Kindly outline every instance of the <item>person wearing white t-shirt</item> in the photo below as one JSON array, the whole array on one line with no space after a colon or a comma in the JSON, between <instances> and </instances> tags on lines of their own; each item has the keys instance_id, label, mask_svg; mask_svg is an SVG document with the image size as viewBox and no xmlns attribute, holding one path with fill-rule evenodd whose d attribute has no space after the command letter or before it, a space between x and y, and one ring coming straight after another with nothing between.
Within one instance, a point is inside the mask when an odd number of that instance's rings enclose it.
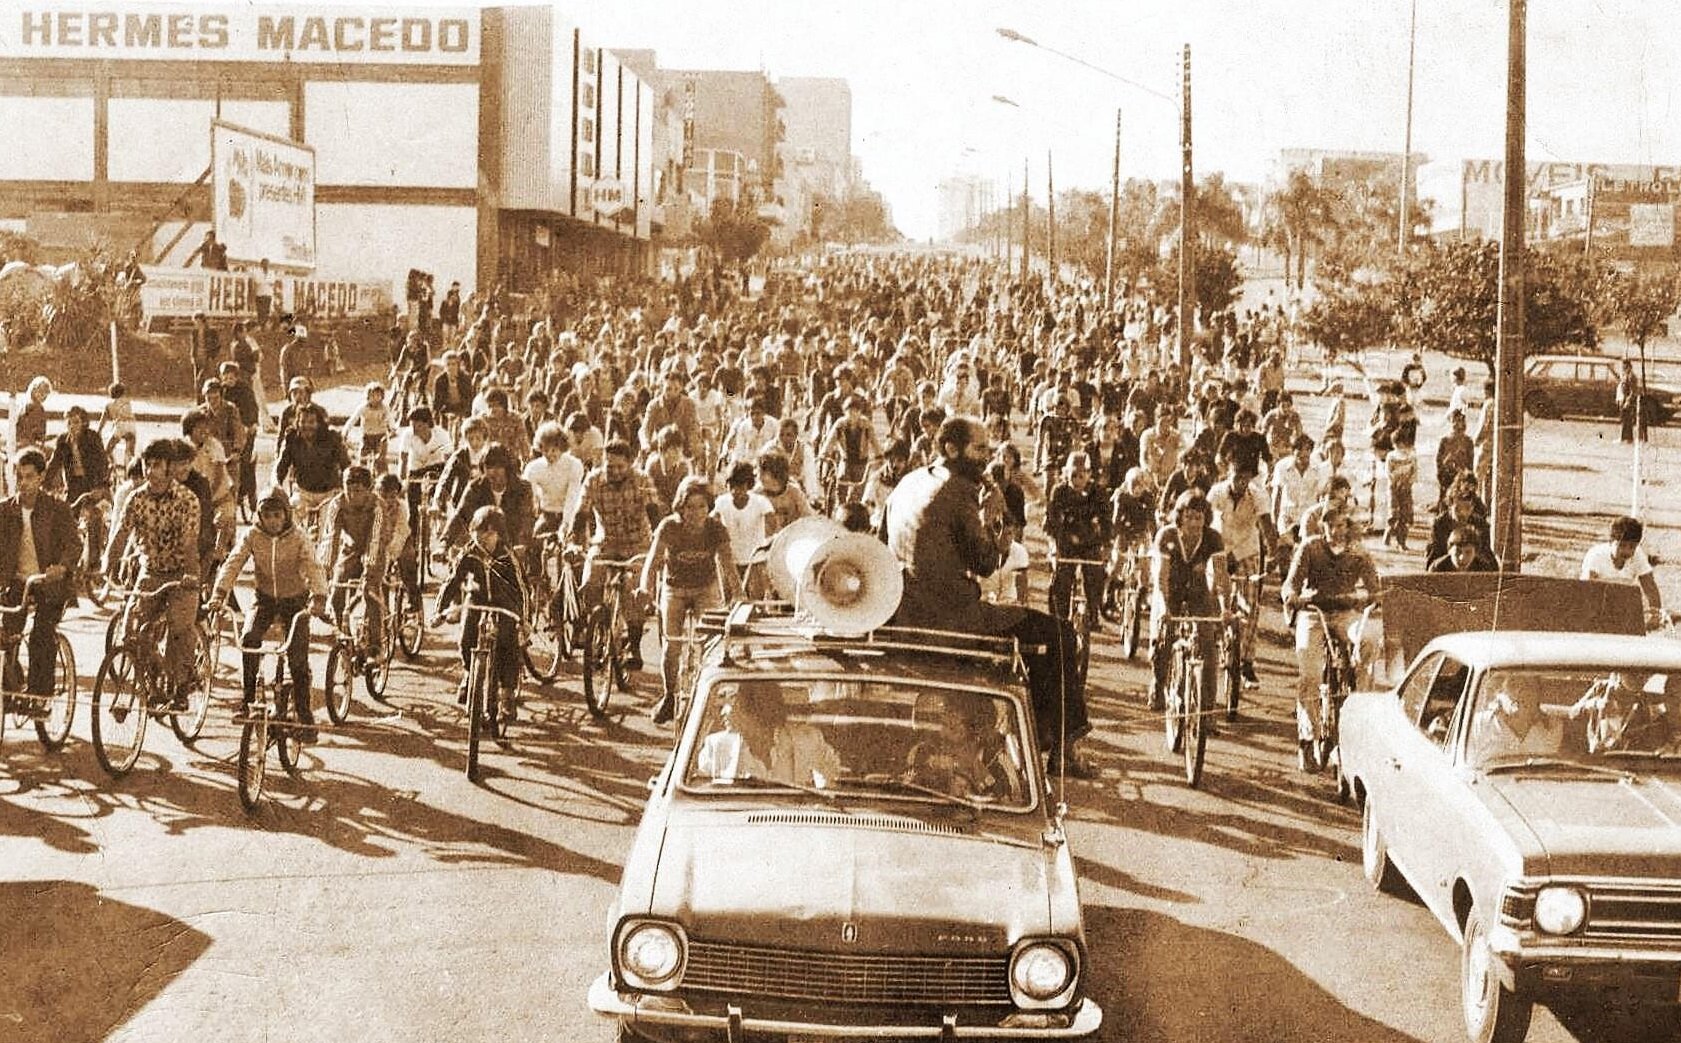
<instances>
[{"instance_id":1,"label":"person wearing white t-shirt","mask_svg":"<svg viewBox=\"0 0 1681 1043\"><path fill-rule=\"evenodd\" d=\"M538 454L523 468L522 477L533 486L538 516L534 535L541 535L550 532L570 532L580 498L585 469L581 459L567 452L569 442L565 431L559 423L549 420L539 427L535 438Z\"/></svg>"},{"instance_id":2,"label":"person wearing white t-shirt","mask_svg":"<svg viewBox=\"0 0 1681 1043\"><path fill-rule=\"evenodd\" d=\"M716 497L714 510L730 536L732 558L745 577L749 564L758 550L774 531L775 507L767 497L751 490L756 476L751 464L738 464L731 469L727 481L728 491ZM762 591L750 591L747 596L756 598Z\"/></svg>"},{"instance_id":3,"label":"person wearing white t-shirt","mask_svg":"<svg viewBox=\"0 0 1681 1043\"><path fill-rule=\"evenodd\" d=\"M1243 598L1253 598L1242 633L1241 670L1245 687L1254 688L1259 686L1253 663L1259 613L1259 579L1251 590L1248 577L1261 575L1265 556L1274 554L1277 540L1271 513L1258 481L1245 462L1234 459L1231 464L1230 477L1214 485L1206 496L1212 513L1208 524L1221 535L1235 588Z\"/></svg>"},{"instance_id":4,"label":"person wearing white t-shirt","mask_svg":"<svg viewBox=\"0 0 1681 1043\"><path fill-rule=\"evenodd\" d=\"M1643 592L1646 608L1646 618L1649 626L1659 624L1666 616L1650 559L1640 545L1644 534L1643 524L1636 518L1625 516L1614 519L1609 528L1609 541L1591 546L1584 556L1580 579L1636 583Z\"/></svg>"}]
</instances>

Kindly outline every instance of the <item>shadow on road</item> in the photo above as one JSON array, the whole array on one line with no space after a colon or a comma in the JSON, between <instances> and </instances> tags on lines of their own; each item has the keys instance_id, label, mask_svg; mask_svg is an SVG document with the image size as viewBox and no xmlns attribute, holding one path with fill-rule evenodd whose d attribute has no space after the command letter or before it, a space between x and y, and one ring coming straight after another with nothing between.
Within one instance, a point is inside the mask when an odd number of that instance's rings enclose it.
<instances>
[{"instance_id":1,"label":"shadow on road","mask_svg":"<svg viewBox=\"0 0 1681 1043\"><path fill-rule=\"evenodd\" d=\"M1226 1043L1275 1043L1282 1040L1312 1040L1316 1043L1419 1043L1414 1038L1354 1012L1276 952L1237 936L1184 924L1169 916L1144 910L1088 907L1085 911L1089 950L1108 955L1096 967L1088 988L1106 1013L1100 1039L1135 1043L1198 1040Z\"/></svg>"},{"instance_id":2,"label":"shadow on road","mask_svg":"<svg viewBox=\"0 0 1681 1043\"><path fill-rule=\"evenodd\" d=\"M0 923L4 923L5 970L0 975L0 1038L15 1043L74 1043L102 1040L139 1012L209 948L211 938L184 923L157 912L103 897L90 885L65 881L0 882Z\"/></svg>"}]
</instances>

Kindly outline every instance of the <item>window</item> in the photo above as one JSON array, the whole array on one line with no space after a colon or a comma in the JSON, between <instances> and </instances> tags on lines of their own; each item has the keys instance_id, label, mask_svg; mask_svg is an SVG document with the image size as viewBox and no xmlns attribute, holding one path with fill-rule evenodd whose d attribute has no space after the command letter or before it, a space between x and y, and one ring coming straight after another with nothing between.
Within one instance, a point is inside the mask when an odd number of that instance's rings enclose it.
<instances>
[{"instance_id":1,"label":"window","mask_svg":"<svg viewBox=\"0 0 1681 1043\"><path fill-rule=\"evenodd\" d=\"M581 174L586 177L595 177L595 163L594 156L589 153L580 153L579 160Z\"/></svg>"},{"instance_id":2,"label":"window","mask_svg":"<svg viewBox=\"0 0 1681 1043\"><path fill-rule=\"evenodd\" d=\"M592 119L586 117L580 120L580 141L593 143L595 139L595 125Z\"/></svg>"},{"instance_id":3,"label":"window","mask_svg":"<svg viewBox=\"0 0 1681 1043\"><path fill-rule=\"evenodd\" d=\"M1442 657L1439 652L1424 660L1403 683L1398 692L1403 714L1407 720L1415 722L1419 719L1419 715Z\"/></svg>"},{"instance_id":4,"label":"window","mask_svg":"<svg viewBox=\"0 0 1681 1043\"><path fill-rule=\"evenodd\" d=\"M1454 715L1471 675L1470 667L1444 655L1440 667L1430 685L1418 724L1428 737L1438 745L1445 747Z\"/></svg>"},{"instance_id":5,"label":"window","mask_svg":"<svg viewBox=\"0 0 1681 1043\"><path fill-rule=\"evenodd\" d=\"M594 110L596 106L596 87L592 84L584 84L582 87L582 108L589 110Z\"/></svg>"}]
</instances>

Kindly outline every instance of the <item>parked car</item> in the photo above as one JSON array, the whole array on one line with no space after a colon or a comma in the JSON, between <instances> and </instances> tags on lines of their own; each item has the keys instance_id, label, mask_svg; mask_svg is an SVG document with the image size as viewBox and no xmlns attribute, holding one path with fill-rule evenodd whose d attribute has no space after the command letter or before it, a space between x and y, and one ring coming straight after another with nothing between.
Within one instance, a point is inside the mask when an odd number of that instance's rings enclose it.
<instances>
[{"instance_id":1,"label":"parked car","mask_svg":"<svg viewBox=\"0 0 1681 1043\"><path fill-rule=\"evenodd\" d=\"M1572 416L1615 418L1619 416L1616 392L1620 375L1620 360L1600 355L1546 355L1532 358L1526 366L1524 388L1524 408L1529 415L1544 419ZM1647 380L1645 405L1648 424L1666 424L1672 422L1681 411L1681 387Z\"/></svg>"},{"instance_id":2,"label":"parked car","mask_svg":"<svg viewBox=\"0 0 1681 1043\"><path fill-rule=\"evenodd\" d=\"M825 638L757 606L709 644L675 751L654 781L609 920L608 968L588 991L591 1009L619 1023L620 1040L784 1038L1075 1038L1097 1030L1103 1012L1083 991L1089 962L1073 859L1033 739L1030 709L1010 642L879 629L860 639Z\"/></svg>"},{"instance_id":3,"label":"parked car","mask_svg":"<svg viewBox=\"0 0 1681 1043\"><path fill-rule=\"evenodd\" d=\"M1395 690L1352 695L1342 712L1342 768L1362 809L1362 863L1367 879L1382 891L1410 887L1462 947L1461 980L1464 1023L1471 1040L1512 1042L1525 1038L1534 1002L1617 992L1663 1033L1646 1038L1673 1038L1681 1021L1676 1008L1681 970L1681 649L1681 642L1649 636L1525 632L1458 633L1437 637L1419 652Z\"/></svg>"}]
</instances>

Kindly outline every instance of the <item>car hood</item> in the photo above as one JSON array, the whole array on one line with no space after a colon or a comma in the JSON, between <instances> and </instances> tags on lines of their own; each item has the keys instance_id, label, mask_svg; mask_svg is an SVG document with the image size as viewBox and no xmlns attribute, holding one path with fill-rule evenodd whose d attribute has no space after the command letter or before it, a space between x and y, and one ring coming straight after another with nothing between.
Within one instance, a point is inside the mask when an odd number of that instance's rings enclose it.
<instances>
[{"instance_id":1,"label":"car hood","mask_svg":"<svg viewBox=\"0 0 1681 1043\"><path fill-rule=\"evenodd\" d=\"M812 950L970 954L1003 952L1019 938L1050 931L1053 878L1062 863L1042 841L1025 842L1018 829L1006 837L936 819L826 812L743 812L682 813L668 820L654 883L651 913L676 918L696 939Z\"/></svg>"},{"instance_id":2,"label":"car hood","mask_svg":"<svg viewBox=\"0 0 1681 1043\"><path fill-rule=\"evenodd\" d=\"M1533 833L1542 850L1526 853L1526 862L1539 855L1540 862L1533 867L1551 875L1577 875L1681 878L1681 779L1642 775L1625 780L1609 778L1537 778L1504 774L1485 777L1490 788L1518 815Z\"/></svg>"}]
</instances>

